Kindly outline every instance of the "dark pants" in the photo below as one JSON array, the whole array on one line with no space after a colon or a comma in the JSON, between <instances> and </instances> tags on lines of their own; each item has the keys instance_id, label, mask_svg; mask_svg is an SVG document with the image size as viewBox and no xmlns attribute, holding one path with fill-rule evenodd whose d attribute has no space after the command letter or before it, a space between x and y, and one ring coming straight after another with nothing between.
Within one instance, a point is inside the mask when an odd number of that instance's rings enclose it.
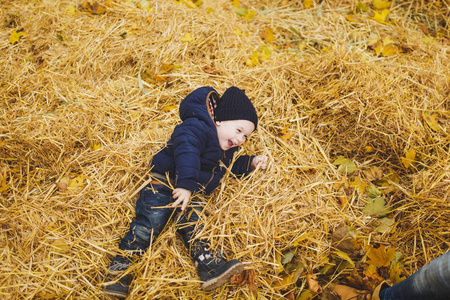
<instances>
[{"instance_id":1,"label":"dark pants","mask_svg":"<svg viewBox=\"0 0 450 300\"><path fill-rule=\"evenodd\" d=\"M450 299L450 252L447 253L433 260L428 264L403 281L380 291L380 299L385 300L441 300Z\"/></svg>"},{"instance_id":2,"label":"dark pants","mask_svg":"<svg viewBox=\"0 0 450 300\"><path fill-rule=\"evenodd\" d=\"M175 208L169 207L174 201L172 198L172 189L168 187L168 182L160 176L155 179L161 183L150 184L140 191L140 196L137 201L135 209L136 215L135 220L131 222L129 230L122 239L119 245L119 249L130 251L134 254L139 255L143 254L152 242L158 237L169 222L178 218L178 214L182 211L179 207ZM203 209L203 205L197 201L191 201L189 206L181 215L179 219L176 223L177 231L181 236L192 257L196 259L202 250L209 249L209 243L194 238L196 233L199 228L199 215Z\"/></svg>"}]
</instances>

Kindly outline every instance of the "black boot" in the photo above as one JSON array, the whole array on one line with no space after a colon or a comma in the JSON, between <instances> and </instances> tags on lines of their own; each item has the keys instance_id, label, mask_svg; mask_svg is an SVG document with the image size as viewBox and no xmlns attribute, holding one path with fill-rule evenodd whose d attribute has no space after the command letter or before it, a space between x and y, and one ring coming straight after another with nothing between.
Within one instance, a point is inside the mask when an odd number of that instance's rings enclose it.
<instances>
[{"instance_id":1,"label":"black boot","mask_svg":"<svg viewBox=\"0 0 450 300\"><path fill-rule=\"evenodd\" d=\"M124 299L128 296L129 290L129 286L131 282L132 278L131 274L127 272L130 264L130 261L125 258L117 256L112 260L105 282L104 292L109 295L114 296L118 298Z\"/></svg>"},{"instance_id":2,"label":"black boot","mask_svg":"<svg viewBox=\"0 0 450 300\"><path fill-rule=\"evenodd\" d=\"M218 255L215 256L211 251L206 251L195 258L195 263L198 268L202 282L203 280L202 289L205 291L210 291L214 289L218 288L225 284L229 282L230 278L234 275L243 272L244 268L243 264L240 260L235 259L228 261Z\"/></svg>"}]
</instances>

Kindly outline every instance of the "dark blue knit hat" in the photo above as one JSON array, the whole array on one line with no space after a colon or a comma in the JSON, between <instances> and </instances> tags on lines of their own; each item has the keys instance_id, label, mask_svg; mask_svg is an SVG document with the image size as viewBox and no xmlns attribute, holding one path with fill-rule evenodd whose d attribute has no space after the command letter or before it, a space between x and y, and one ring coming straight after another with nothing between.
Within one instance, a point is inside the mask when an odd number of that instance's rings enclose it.
<instances>
[{"instance_id":1,"label":"dark blue knit hat","mask_svg":"<svg viewBox=\"0 0 450 300\"><path fill-rule=\"evenodd\" d=\"M255 109L249 98L245 95L244 91L234 86L232 86L226 90L220 99L214 111L215 119L216 121L239 120L246 120L251 121L254 125L256 130L258 122L258 117Z\"/></svg>"}]
</instances>

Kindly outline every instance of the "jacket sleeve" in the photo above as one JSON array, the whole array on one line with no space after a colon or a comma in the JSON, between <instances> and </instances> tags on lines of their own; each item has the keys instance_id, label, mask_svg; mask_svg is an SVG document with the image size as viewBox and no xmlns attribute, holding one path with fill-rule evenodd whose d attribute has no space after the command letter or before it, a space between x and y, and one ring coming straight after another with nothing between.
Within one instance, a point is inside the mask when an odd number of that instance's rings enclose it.
<instances>
[{"instance_id":1,"label":"jacket sleeve","mask_svg":"<svg viewBox=\"0 0 450 300\"><path fill-rule=\"evenodd\" d=\"M253 167L251 164L252 160L253 160L254 156L243 155L237 158L237 159L232 166L231 171L234 174L239 176L243 176L248 174L255 169Z\"/></svg>"},{"instance_id":2,"label":"jacket sleeve","mask_svg":"<svg viewBox=\"0 0 450 300\"><path fill-rule=\"evenodd\" d=\"M199 187L198 184L199 175L201 164L201 160L200 156L204 149L208 138L205 130L202 130L204 125L198 119L189 119L176 127L172 135L172 140L174 152L174 156L176 175L176 187L177 187L189 190L193 192L197 191Z\"/></svg>"}]
</instances>

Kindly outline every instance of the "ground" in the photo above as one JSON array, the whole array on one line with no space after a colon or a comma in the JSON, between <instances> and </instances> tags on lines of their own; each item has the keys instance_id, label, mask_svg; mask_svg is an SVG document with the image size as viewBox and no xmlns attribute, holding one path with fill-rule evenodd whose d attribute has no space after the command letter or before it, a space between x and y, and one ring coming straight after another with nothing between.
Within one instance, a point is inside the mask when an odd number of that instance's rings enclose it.
<instances>
[{"instance_id":1,"label":"ground","mask_svg":"<svg viewBox=\"0 0 450 300\"><path fill-rule=\"evenodd\" d=\"M384 278L399 281L449 249L449 205L450 159L449 151L450 91L449 3L445 1L293 1L125 0L121 1L13 0L0 2L0 172L0 299L108 299L102 291L102 283L119 240L132 219L137 192L148 174L151 157L165 144L178 120L178 105L185 96L198 87L210 85L220 93L233 84L245 90L259 113L259 126L240 153L268 155L269 167L240 179L228 174L216 192L206 198L205 227L200 234L229 257L247 262L245 276L232 278L234 283L208 293L201 291L198 273L175 230L170 225L132 269L136 276L129 299L309 299L323 297L322 290L335 283L348 283L359 288L370 289Z\"/></svg>"}]
</instances>

